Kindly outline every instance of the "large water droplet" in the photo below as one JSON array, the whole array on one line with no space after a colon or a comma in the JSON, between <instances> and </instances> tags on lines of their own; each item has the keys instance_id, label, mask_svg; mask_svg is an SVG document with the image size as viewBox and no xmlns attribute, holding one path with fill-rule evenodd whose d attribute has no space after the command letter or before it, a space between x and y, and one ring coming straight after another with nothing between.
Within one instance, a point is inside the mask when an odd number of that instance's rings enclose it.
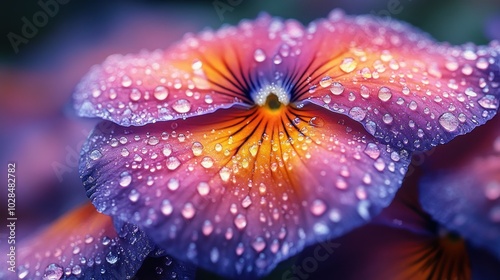
<instances>
[{"instance_id":1,"label":"large water droplet","mask_svg":"<svg viewBox=\"0 0 500 280\"><path fill-rule=\"evenodd\" d=\"M148 138L147 144L153 146L157 145L159 143L159 139L157 137L153 136L152 136Z\"/></svg>"},{"instance_id":2,"label":"large water droplet","mask_svg":"<svg viewBox=\"0 0 500 280\"><path fill-rule=\"evenodd\" d=\"M47 266L44 272L43 280L58 280L62 278L63 274L63 268L57 264L53 263Z\"/></svg>"},{"instance_id":3,"label":"large water droplet","mask_svg":"<svg viewBox=\"0 0 500 280\"><path fill-rule=\"evenodd\" d=\"M121 81L121 85L124 87L130 87L132 84L132 80L127 75L123 75Z\"/></svg>"},{"instance_id":4,"label":"large water droplet","mask_svg":"<svg viewBox=\"0 0 500 280\"><path fill-rule=\"evenodd\" d=\"M174 156L170 157L166 160L166 165L167 169L172 170L170 171L177 169L181 164L181 163L177 157L172 157Z\"/></svg>"},{"instance_id":5,"label":"large water droplet","mask_svg":"<svg viewBox=\"0 0 500 280\"><path fill-rule=\"evenodd\" d=\"M191 147L192 151L194 156L200 156L202 153L204 147L203 146L200 142L194 142Z\"/></svg>"},{"instance_id":6,"label":"large water droplet","mask_svg":"<svg viewBox=\"0 0 500 280\"><path fill-rule=\"evenodd\" d=\"M95 160L97 160L102 157L102 155L100 151L98 150L93 150L90 154L90 156L89 154L90 159Z\"/></svg>"},{"instance_id":7,"label":"large water droplet","mask_svg":"<svg viewBox=\"0 0 500 280\"><path fill-rule=\"evenodd\" d=\"M110 264L115 264L118 260L119 259L118 256L111 251L106 255L106 261Z\"/></svg>"},{"instance_id":8,"label":"large water droplet","mask_svg":"<svg viewBox=\"0 0 500 280\"><path fill-rule=\"evenodd\" d=\"M162 152L164 155L165 156L167 157L171 155L172 151L172 149L170 145L169 144L165 144L163 149Z\"/></svg>"},{"instance_id":9,"label":"large water droplet","mask_svg":"<svg viewBox=\"0 0 500 280\"><path fill-rule=\"evenodd\" d=\"M320 86L324 88L325 88L331 85L333 81L331 77L330 76L326 76L322 78L319 82Z\"/></svg>"},{"instance_id":10,"label":"large water droplet","mask_svg":"<svg viewBox=\"0 0 500 280\"><path fill-rule=\"evenodd\" d=\"M447 131L451 132L455 131L458 127L459 123L458 119L451 113L450 112L446 112L439 117L439 122L442 127Z\"/></svg>"},{"instance_id":11,"label":"large water droplet","mask_svg":"<svg viewBox=\"0 0 500 280\"><path fill-rule=\"evenodd\" d=\"M344 87L341 83L337 82L336 82L332 84L330 88L331 93L335 95L339 95L343 93L344 89Z\"/></svg>"},{"instance_id":12,"label":"large water droplet","mask_svg":"<svg viewBox=\"0 0 500 280\"><path fill-rule=\"evenodd\" d=\"M241 230L245 228L247 224L247 222L246 218L243 214L239 214L235 217L234 222L235 226L239 229Z\"/></svg>"},{"instance_id":13,"label":"large water droplet","mask_svg":"<svg viewBox=\"0 0 500 280\"><path fill-rule=\"evenodd\" d=\"M208 156L207 156L203 158L200 164L203 166L201 167L207 168L211 168L213 166L214 162L212 158Z\"/></svg>"},{"instance_id":14,"label":"large water droplet","mask_svg":"<svg viewBox=\"0 0 500 280\"><path fill-rule=\"evenodd\" d=\"M131 175L127 172L125 171L120 174L120 178L119 182L120 186L125 187L129 186L132 180L132 179Z\"/></svg>"},{"instance_id":15,"label":"large water droplet","mask_svg":"<svg viewBox=\"0 0 500 280\"><path fill-rule=\"evenodd\" d=\"M193 204L189 202L185 204L181 212L182 216L186 219L190 219L193 218L196 212L196 210Z\"/></svg>"},{"instance_id":16,"label":"large water droplet","mask_svg":"<svg viewBox=\"0 0 500 280\"><path fill-rule=\"evenodd\" d=\"M141 93L139 90L134 88L135 89L131 89L133 90L131 91L129 96L132 101L139 101L141 97L142 94Z\"/></svg>"},{"instance_id":17,"label":"large water droplet","mask_svg":"<svg viewBox=\"0 0 500 280\"><path fill-rule=\"evenodd\" d=\"M353 120L358 121L362 121L366 116L366 111L359 107L354 107L349 111L349 115Z\"/></svg>"},{"instance_id":18,"label":"large water droplet","mask_svg":"<svg viewBox=\"0 0 500 280\"><path fill-rule=\"evenodd\" d=\"M380 151L377 145L373 143L368 143L364 151L369 157L373 159L377 159L380 155Z\"/></svg>"},{"instance_id":19,"label":"large water droplet","mask_svg":"<svg viewBox=\"0 0 500 280\"><path fill-rule=\"evenodd\" d=\"M231 173L229 168L226 167L222 167L219 172L220 178L223 180L221 181L227 182L229 180L230 176Z\"/></svg>"},{"instance_id":20,"label":"large water droplet","mask_svg":"<svg viewBox=\"0 0 500 280\"><path fill-rule=\"evenodd\" d=\"M498 107L498 100L492 95L485 95L485 96L478 100L479 105L484 108L487 109L497 109Z\"/></svg>"},{"instance_id":21,"label":"large water droplet","mask_svg":"<svg viewBox=\"0 0 500 280\"><path fill-rule=\"evenodd\" d=\"M379 99L385 102L389 100L392 96L392 93L390 89L386 87L381 87L379 90L378 95Z\"/></svg>"},{"instance_id":22,"label":"large water droplet","mask_svg":"<svg viewBox=\"0 0 500 280\"><path fill-rule=\"evenodd\" d=\"M168 199L164 199L162 202L161 207L161 211L165 216L169 216L173 211L173 207L171 203Z\"/></svg>"},{"instance_id":23,"label":"large water droplet","mask_svg":"<svg viewBox=\"0 0 500 280\"><path fill-rule=\"evenodd\" d=\"M186 113L190 111L191 109L191 104L188 100L184 99L178 99L172 106L172 107L176 112L181 113Z\"/></svg>"},{"instance_id":24,"label":"large water droplet","mask_svg":"<svg viewBox=\"0 0 500 280\"><path fill-rule=\"evenodd\" d=\"M261 237L257 237L252 243L252 248L258 253L262 252L265 249L266 245L266 244L265 240Z\"/></svg>"},{"instance_id":25,"label":"large water droplet","mask_svg":"<svg viewBox=\"0 0 500 280\"><path fill-rule=\"evenodd\" d=\"M167 188L173 191L177 190L179 188L180 184L178 179L174 178L170 178L168 182L167 183Z\"/></svg>"},{"instance_id":26,"label":"large water droplet","mask_svg":"<svg viewBox=\"0 0 500 280\"><path fill-rule=\"evenodd\" d=\"M202 196L204 196L208 195L210 191L210 187L208 183L204 182L200 182L197 187L197 189L198 193Z\"/></svg>"},{"instance_id":27,"label":"large water droplet","mask_svg":"<svg viewBox=\"0 0 500 280\"><path fill-rule=\"evenodd\" d=\"M206 236L210 235L213 231L214 228L212 224L209 220L205 220L202 227L202 233Z\"/></svg>"},{"instance_id":28,"label":"large water droplet","mask_svg":"<svg viewBox=\"0 0 500 280\"><path fill-rule=\"evenodd\" d=\"M346 73L350 73L351 72L356 68L357 64L355 60L353 58L347 57L348 58L344 58L340 65L340 69Z\"/></svg>"},{"instance_id":29,"label":"large water droplet","mask_svg":"<svg viewBox=\"0 0 500 280\"><path fill-rule=\"evenodd\" d=\"M161 101L166 99L167 98L169 93L168 89L162 86L158 86L154 89L154 93L153 93L155 98Z\"/></svg>"},{"instance_id":30,"label":"large water droplet","mask_svg":"<svg viewBox=\"0 0 500 280\"><path fill-rule=\"evenodd\" d=\"M317 199L313 201L311 205L310 210L313 215L318 216L322 215L326 210L326 205L322 200L318 199Z\"/></svg>"},{"instance_id":31,"label":"large water droplet","mask_svg":"<svg viewBox=\"0 0 500 280\"><path fill-rule=\"evenodd\" d=\"M129 197L128 195L130 201L133 202L137 202L140 196L140 193L138 192L134 189L129 193Z\"/></svg>"},{"instance_id":32,"label":"large water droplet","mask_svg":"<svg viewBox=\"0 0 500 280\"><path fill-rule=\"evenodd\" d=\"M308 124L311 126L316 127L323 127L325 123L325 121L320 117L313 117L309 120Z\"/></svg>"},{"instance_id":33,"label":"large water droplet","mask_svg":"<svg viewBox=\"0 0 500 280\"><path fill-rule=\"evenodd\" d=\"M243 200L242 203L242 207L244 208L248 208L252 203L250 196L247 195Z\"/></svg>"},{"instance_id":34,"label":"large water droplet","mask_svg":"<svg viewBox=\"0 0 500 280\"><path fill-rule=\"evenodd\" d=\"M263 62L266 58L266 56L263 50L261 49L256 49L254 53L254 57L255 61L259 62Z\"/></svg>"}]
</instances>

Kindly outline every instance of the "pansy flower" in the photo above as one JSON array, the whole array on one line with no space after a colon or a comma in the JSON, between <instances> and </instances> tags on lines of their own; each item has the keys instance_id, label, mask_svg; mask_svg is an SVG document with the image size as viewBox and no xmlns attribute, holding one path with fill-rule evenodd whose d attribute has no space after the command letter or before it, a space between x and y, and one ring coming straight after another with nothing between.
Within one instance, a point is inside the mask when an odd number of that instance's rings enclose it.
<instances>
[{"instance_id":1,"label":"pansy flower","mask_svg":"<svg viewBox=\"0 0 500 280\"><path fill-rule=\"evenodd\" d=\"M104 118L106 124L94 130L83 148L80 171L88 195L98 211L138 226L159 246L175 257L227 276L245 275L252 277L266 274L280 261L302 250L306 245L338 236L364 223L389 204L401 183L413 151L429 149L467 132L490 119L496 112L498 105L499 60L497 47L455 46L437 43L426 35L402 23L365 16L351 17L334 10L327 19L318 20L305 27L293 20L284 20L263 15L252 21L244 20L237 27L227 26L218 30L186 35L183 41L166 50L111 56L101 65L94 67L78 86L74 95L76 109L81 116Z\"/></svg>"},{"instance_id":2,"label":"pansy flower","mask_svg":"<svg viewBox=\"0 0 500 280\"><path fill-rule=\"evenodd\" d=\"M92 204L88 203L70 212L52 224L48 229L31 239L24 242L19 252L18 261L22 263L17 269L18 279L132 279L152 279L156 276L169 277L173 275L178 279L191 279L194 275L194 269L176 261L165 255L164 250L156 250L155 246L137 226L124 222L113 223L111 217L98 213ZM143 272L138 269L146 267L153 265L154 269Z\"/></svg>"},{"instance_id":3,"label":"pansy flower","mask_svg":"<svg viewBox=\"0 0 500 280\"><path fill-rule=\"evenodd\" d=\"M433 156L426 163L428 169L424 178L420 184L420 197L423 208L437 221L467 238L477 246L481 246L490 251L500 259L500 126L500 118L497 116L476 132L457 139L448 146L440 147Z\"/></svg>"},{"instance_id":4,"label":"pansy flower","mask_svg":"<svg viewBox=\"0 0 500 280\"><path fill-rule=\"evenodd\" d=\"M453 279L496 279L500 272L500 260L480 247L475 246L473 241L434 219L422 207L419 198L423 190L418 184L423 176L421 168L416 168L415 173L405 178L404 182L391 204L369 223L339 238L332 240L332 243L341 244L333 253L322 259L317 260L316 270L311 270L311 259L317 246L312 246L304 250L283 279L330 279L332 275L340 279Z\"/></svg>"}]
</instances>

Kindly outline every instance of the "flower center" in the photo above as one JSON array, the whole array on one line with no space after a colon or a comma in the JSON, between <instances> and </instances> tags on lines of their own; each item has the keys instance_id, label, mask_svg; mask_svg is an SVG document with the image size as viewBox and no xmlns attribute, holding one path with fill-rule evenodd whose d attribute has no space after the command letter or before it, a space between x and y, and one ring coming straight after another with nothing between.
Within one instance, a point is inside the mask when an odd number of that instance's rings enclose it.
<instances>
[{"instance_id":1,"label":"flower center","mask_svg":"<svg viewBox=\"0 0 500 280\"><path fill-rule=\"evenodd\" d=\"M254 98L254 102L258 105L266 108L273 112L279 110L283 106L288 105L289 101L289 94L281 87L272 84L264 87L259 90L256 94Z\"/></svg>"}]
</instances>

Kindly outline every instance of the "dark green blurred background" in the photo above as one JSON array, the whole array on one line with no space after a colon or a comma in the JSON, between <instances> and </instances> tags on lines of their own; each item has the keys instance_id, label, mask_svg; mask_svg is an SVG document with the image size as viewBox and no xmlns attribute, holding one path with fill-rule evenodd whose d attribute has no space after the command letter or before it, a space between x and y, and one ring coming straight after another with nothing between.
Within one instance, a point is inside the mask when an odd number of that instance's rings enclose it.
<instances>
[{"instance_id":1,"label":"dark green blurred background","mask_svg":"<svg viewBox=\"0 0 500 280\"><path fill-rule=\"evenodd\" d=\"M49 38L51 33L56 32L69 22L77 18L82 18L88 28L88 32L94 32L97 37L107 27L105 18L112 15L116 6L133 3L139 5L167 11L173 8L182 10L183 20L187 22L200 19L200 13L204 21L200 24L216 28L223 23L233 24L244 18L253 18L261 11L266 11L274 15L296 18L305 23L319 17L325 17L332 8L338 7L343 8L348 14L378 14L386 16L391 11L399 11L391 16L407 21L431 34L440 41L447 41L456 44L472 41L479 44L483 44L490 40L493 35L487 35L487 26L494 24L494 19L500 17L500 0L446 0L442 1L420 0L335 0L331 1L313 0L308 1L304 0L271 1L261 0L219 0L219 3L224 3L232 7L224 12L222 21L214 6L214 1L104 1L90 1L70 0L68 4L62 5L60 10L44 27L39 30L37 35L26 44L21 44L18 55L15 54L7 35L10 31L20 35L23 23L20 18L24 17L31 19L34 13L40 10L40 6L34 1L2 1L0 8L1 13L0 17L1 25L0 57L4 62L17 63L23 60L23 56L35 51L37 47L44 44ZM492 29L500 29L499 25Z\"/></svg>"}]
</instances>

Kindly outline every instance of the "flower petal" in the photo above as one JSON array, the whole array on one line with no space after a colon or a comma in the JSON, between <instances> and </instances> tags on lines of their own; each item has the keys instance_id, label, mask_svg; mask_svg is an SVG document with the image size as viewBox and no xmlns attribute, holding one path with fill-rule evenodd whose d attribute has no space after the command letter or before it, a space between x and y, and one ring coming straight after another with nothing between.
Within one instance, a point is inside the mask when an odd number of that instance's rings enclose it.
<instances>
[{"instance_id":1,"label":"flower petal","mask_svg":"<svg viewBox=\"0 0 500 280\"><path fill-rule=\"evenodd\" d=\"M500 131L497 126L490 126L490 136L485 139L491 139L491 133L497 136L487 144L483 142L469 142L468 148L483 152L462 160L457 165L445 170L427 176L420 185L421 191L420 199L423 207L434 219L443 224L448 228L456 231L476 245L478 245L490 250L500 258ZM497 124L500 119L496 118L491 124Z\"/></svg>"},{"instance_id":2,"label":"flower petal","mask_svg":"<svg viewBox=\"0 0 500 280\"><path fill-rule=\"evenodd\" d=\"M276 66L271 59L266 59L266 54L277 53L285 43L296 44L297 38L304 33L302 25L292 20L284 22L264 14L254 21L242 21L238 27L224 27L216 32L206 30L197 36L188 34L183 41L169 49L150 52L144 51L138 54L120 55L110 56L102 65L94 67L79 84L74 94L75 106L79 115L89 117L100 117L125 126L138 125L199 115L214 111L218 108L226 108L236 104L253 104L255 92L261 84L274 81ZM297 61L292 60L291 65Z\"/></svg>"},{"instance_id":3,"label":"flower petal","mask_svg":"<svg viewBox=\"0 0 500 280\"><path fill-rule=\"evenodd\" d=\"M19 279L59 279L63 277L83 279L100 279L104 276L119 279L130 278L136 273L149 252L153 250L153 245L145 235L134 226L125 223L120 232L117 233L110 217L97 212L92 204L88 203L58 220L49 228L32 239L22 243L19 252L17 273Z\"/></svg>"},{"instance_id":4,"label":"flower petal","mask_svg":"<svg viewBox=\"0 0 500 280\"><path fill-rule=\"evenodd\" d=\"M308 69L302 70L309 79L309 84L303 84L296 98L300 100L311 100L336 112L342 113L362 123L369 132L382 142L412 150L424 150L449 141L458 135L464 134L493 117L498 109L500 90L500 46L496 43L486 46L477 47L471 44L456 46L436 42L427 35L393 19L389 21L369 16L348 17L337 10L332 12L328 20L321 20L314 23L309 27L314 36L304 49L303 59L308 60Z\"/></svg>"},{"instance_id":5,"label":"flower petal","mask_svg":"<svg viewBox=\"0 0 500 280\"><path fill-rule=\"evenodd\" d=\"M398 152L385 145L381 145L356 122L310 103L299 109L291 106L282 108L279 114L268 112L262 108L247 108L235 107L215 112L208 117L199 117L147 125L142 127L121 127L105 122L90 137L84 148L80 171L89 196L100 211L138 225L159 245L177 258L189 259L207 269L229 276L240 274L262 275L269 271L280 261L298 252L306 245L339 235L363 223L390 203L404 176L409 159L406 151Z\"/></svg>"},{"instance_id":6,"label":"flower petal","mask_svg":"<svg viewBox=\"0 0 500 280\"><path fill-rule=\"evenodd\" d=\"M186 264L176 260L169 256L161 256L163 257L154 256L155 253L151 253L153 254L146 258L140 269L134 277L135 280L152 280L175 279L182 279L184 280L195 279L196 267Z\"/></svg>"}]
</instances>

